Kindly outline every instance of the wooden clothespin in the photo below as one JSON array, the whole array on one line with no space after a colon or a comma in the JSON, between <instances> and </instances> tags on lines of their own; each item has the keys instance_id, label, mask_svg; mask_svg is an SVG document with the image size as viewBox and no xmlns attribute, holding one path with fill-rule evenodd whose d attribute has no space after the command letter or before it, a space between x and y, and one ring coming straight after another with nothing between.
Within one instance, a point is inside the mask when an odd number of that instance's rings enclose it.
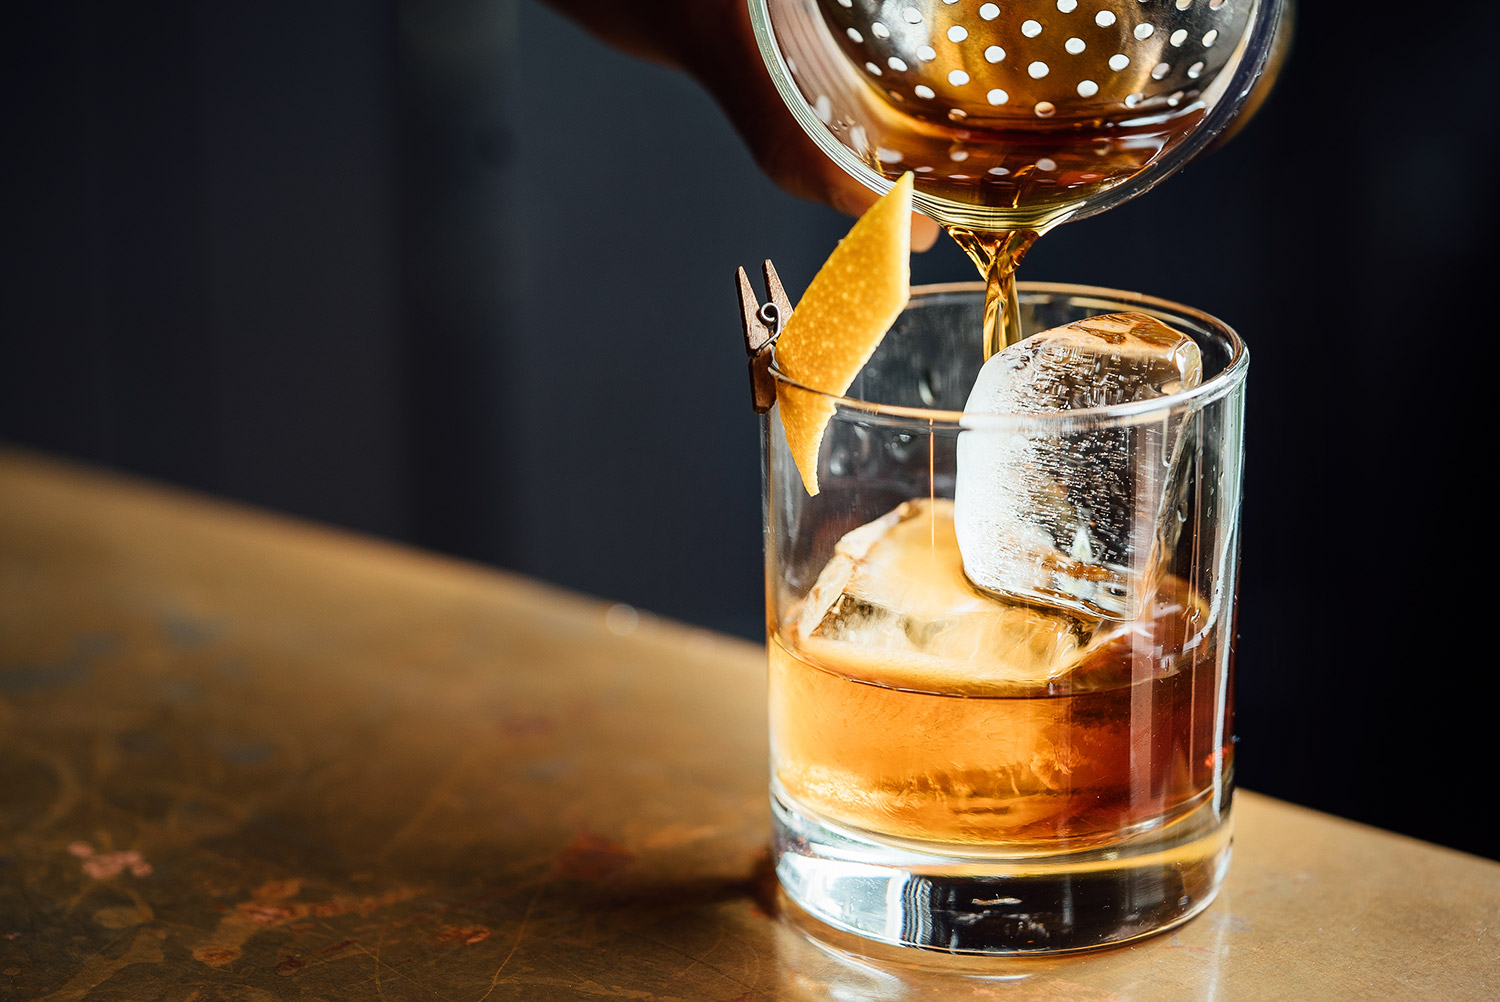
<instances>
[{"instance_id":1,"label":"wooden clothespin","mask_svg":"<svg viewBox=\"0 0 1500 1002\"><path fill-rule=\"evenodd\" d=\"M776 401L774 380L769 370L773 344L792 313L792 307L771 261L765 260L762 271L770 301L761 304L743 267L737 268L737 283L746 349L750 357L749 366L753 408L756 414L767 413Z\"/></svg>"}]
</instances>

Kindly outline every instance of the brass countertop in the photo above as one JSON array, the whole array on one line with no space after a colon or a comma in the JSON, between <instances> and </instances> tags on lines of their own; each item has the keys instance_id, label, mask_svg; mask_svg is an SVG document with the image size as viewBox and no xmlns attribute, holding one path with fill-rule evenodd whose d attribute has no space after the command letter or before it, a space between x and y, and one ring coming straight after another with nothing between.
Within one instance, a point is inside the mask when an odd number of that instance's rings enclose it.
<instances>
[{"instance_id":1,"label":"brass countertop","mask_svg":"<svg viewBox=\"0 0 1500 1002\"><path fill-rule=\"evenodd\" d=\"M1074 958L959 964L898 950L851 956L852 940L811 942L779 908L768 868L763 650L758 647L508 575L17 451L0 450L0 998L35 1000L445 1000L1060 999L1480 999L1500 997L1500 865L1244 792L1237 795L1235 859L1221 898L1186 927L1121 949Z\"/></svg>"}]
</instances>

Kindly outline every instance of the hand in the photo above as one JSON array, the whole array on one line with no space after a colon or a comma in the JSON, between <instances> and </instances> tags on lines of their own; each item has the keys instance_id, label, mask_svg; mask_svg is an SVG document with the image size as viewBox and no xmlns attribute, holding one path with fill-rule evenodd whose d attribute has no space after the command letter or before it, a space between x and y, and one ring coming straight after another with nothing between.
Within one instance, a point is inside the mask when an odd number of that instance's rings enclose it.
<instances>
[{"instance_id":1,"label":"hand","mask_svg":"<svg viewBox=\"0 0 1500 1002\"><path fill-rule=\"evenodd\" d=\"M643 57L680 68L695 78L719 102L763 170L786 191L819 202L856 217L879 197L843 171L815 145L793 118L764 68L744 0L638 0L629 4L616 0L548 0L554 6L611 45ZM937 239L938 226L924 215L912 214L912 250L929 249Z\"/></svg>"}]
</instances>

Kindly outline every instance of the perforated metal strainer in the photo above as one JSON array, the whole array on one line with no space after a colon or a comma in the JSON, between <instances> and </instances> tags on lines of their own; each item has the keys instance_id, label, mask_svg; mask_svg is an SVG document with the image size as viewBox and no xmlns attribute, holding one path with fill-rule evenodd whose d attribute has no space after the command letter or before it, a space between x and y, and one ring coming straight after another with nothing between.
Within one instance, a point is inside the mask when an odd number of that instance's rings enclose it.
<instances>
[{"instance_id":1,"label":"perforated metal strainer","mask_svg":"<svg viewBox=\"0 0 1500 1002\"><path fill-rule=\"evenodd\" d=\"M1020 118L1104 119L1131 112L1167 111L1195 98L1221 75L1245 32L1253 4L1244 0L1012 0L1000 3L944 0L819 0L819 7L844 55L870 78L877 92L912 116L1015 126Z\"/></svg>"},{"instance_id":2,"label":"perforated metal strainer","mask_svg":"<svg viewBox=\"0 0 1500 1002\"><path fill-rule=\"evenodd\" d=\"M1267 63L1289 0L749 0L751 16L770 74L798 122L831 158L862 183L882 193L903 170L917 172L916 205L946 226L989 232L1028 230L1042 232L1059 221L1092 215L1146 190L1181 165L1233 120Z\"/></svg>"}]
</instances>

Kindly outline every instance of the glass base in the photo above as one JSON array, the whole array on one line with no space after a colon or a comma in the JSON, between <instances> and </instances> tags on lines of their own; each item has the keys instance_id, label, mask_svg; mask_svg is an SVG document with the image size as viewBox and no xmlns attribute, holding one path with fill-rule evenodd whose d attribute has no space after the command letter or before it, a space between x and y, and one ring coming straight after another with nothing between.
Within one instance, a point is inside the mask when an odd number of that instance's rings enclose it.
<instances>
[{"instance_id":1,"label":"glass base","mask_svg":"<svg viewBox=\"0 0 1500 1002\"><path fill-rule=\"evenodd\" d=\"M998 955L1052 954L1110 947L1173 928L1205 909L1219 888L1230 858L1231 828L1228 809L1207 803L1165 828L1117 844L1064 855L1026 858L937 854L873 841L868 836L824 822L802 811L779 790L772 789L772 806L777 875L786 894L811 917L838 929L889 944L965 954Z\"/></svg>"}]
</instances>

